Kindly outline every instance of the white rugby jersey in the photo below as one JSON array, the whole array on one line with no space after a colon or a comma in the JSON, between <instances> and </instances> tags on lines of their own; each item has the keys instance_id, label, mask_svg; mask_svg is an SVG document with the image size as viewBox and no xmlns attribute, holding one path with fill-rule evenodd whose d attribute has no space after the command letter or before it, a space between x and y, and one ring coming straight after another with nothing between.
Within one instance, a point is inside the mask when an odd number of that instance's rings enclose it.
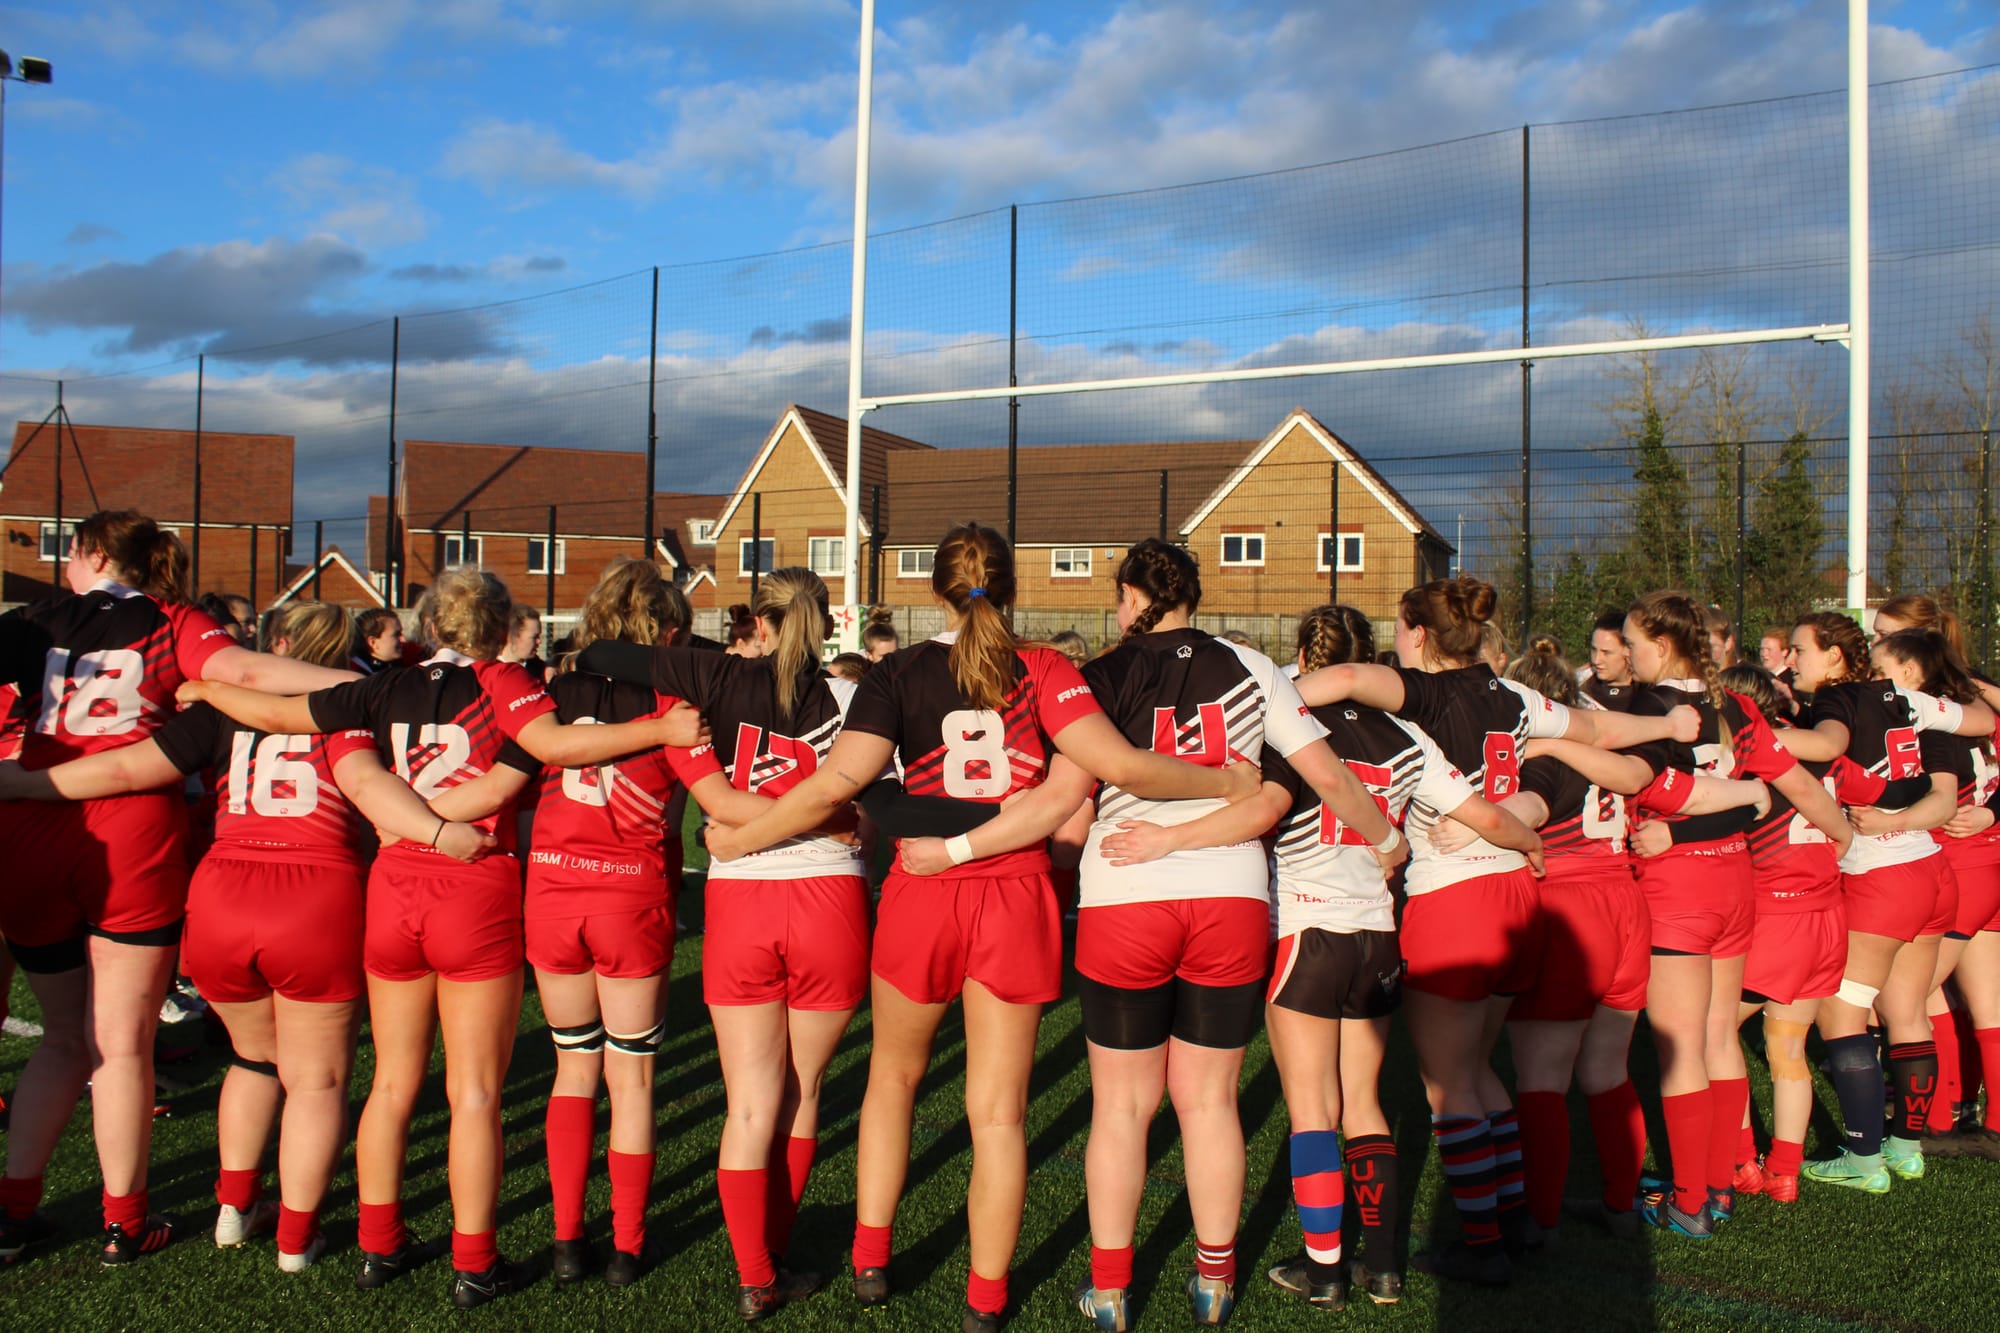
<instances>
[{"instance_id":1,"label":"white rugby jersey","mask_svg":"<svg viewBox=\"0 0 2000 1333\"><path fill-rule=\"evenodd\" d=\"M1255 761L1268 751L1287 756L1327 734L1285 676L1263 654L1189 628L1140 634L1083 667L1083 674L1099 704L1132 744L1199 765L1221 767L1237 759ZM1101 842L1127 820L1171 826L1189 822L1222 807L1221 800L1149 801L1107 783L1101 787L1080 870L1080 906L1240 897L1269 900L1269 868L1260 840L1253 839L1230 846L1181 851L1146 864L1117 867L1102 857Z\"/></svg>"},{"instance_id":2,"label":"white rugby jersey","mask_svg":"<svg viewBox=\"0 0 2000 1333\"><path fill-rule=\"evenodd\" d=\"M1520 789L1521 746L1530 738L1560 738L1569 730L1569 709L1518 683L1498 676L1484 663L1435 673L1397 667L1405 688L1405 704L1397 715L1420 726L1483 799L1496 803ZM1469 879L1526 867L1525 856L1478 839L1456 853L1417 856L1414 849L1427 847L1429 831L1445 813L1420 804L1413 809L1407 828L1414 854L1406 872L1405 887L1409 896L1432 892Z\"/></svg>"},{"instance_id":3,"label":"white rugby jersey","mask_svg":"<svg viewBox=\"0 0 2000 1333\"><path fill-rule=\"evenodd\" d=\"M1918 733L1929 730L1954 731L1963 722L1963 708L1954 702L1904 688L1884 679L1830 686L1815 693L1805 726L1829 719L1843 723L1850 733L1846 756L1869 773L1887 779L1911 778L1924 770ZM1938 845L1927 831L1855 837L1839 865L1843 873L1855 875L1886 867L1911 863L1938 854Z\"/></svg>"},{"instance_id":4,"label":"white rugby jersey","mask_svg":"<svg viewBox=\"0 0 2000 1333\"><path fill-rule=\"evenodd\" d=\"M1281 938L1311 927L1337 933L1395 929L1393 904L1384 875L1365 838L1335 818L1316 793L1281 757L1267 751L1263 778L1290 790L1294 804L1277 826L1273 853L1277 896L1277 933ZM1477 793L1422 730L1374 709L1350 702L1324 706L1311 711L1329 731L1328 741L1391 821L1403 827L1407 810L1430 810L1430 823ZM1411 830L1413 862L1439 853Z\"/></svg>"}]
</instances>

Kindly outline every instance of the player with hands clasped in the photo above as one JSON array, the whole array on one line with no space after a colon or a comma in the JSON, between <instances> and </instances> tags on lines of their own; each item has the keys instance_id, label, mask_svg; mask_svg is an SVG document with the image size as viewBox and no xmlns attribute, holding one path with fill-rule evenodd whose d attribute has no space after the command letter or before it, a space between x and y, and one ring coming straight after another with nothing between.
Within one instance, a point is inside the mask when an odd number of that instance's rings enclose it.
<instances>
[{"instance_id":1,"label":"player with hands clasped","mask_svg":"<svg viewBox=\"0 0 2000 1333\"><path fill-rule=\"evenodd\" d=\"M199 703L144 741L35 771L0 765L0 799L86 800L166 787L187 774L211 770L217 802L215 840L191 878L181 964L230 1034L233 1055L217 1103L219 1246L235 1247L276 1227L279 1268L303 1272L325 1248L317 1217L346 1137L346 1093L362 993L363 873L359 816L386 836L430 843L455 860L476 861L496 844L476 826L443 820L381 763L366 730L322 735L266 735L236 723ZM301 661L338 668L346 659L350 618L340 607L308 602L289 606L273 625L273 647ZM283 1100L279 1156L280 1202L260 1198L260 1163Z\"/></svg>"},{"instance_id":2,"label":"player with hands clasped","mask_svg":"<svg viewBox=\"0 0 2000 1333\"><path fill-rule=\"evenodd\" d=\"M967 1057L966 1107L974 1146L968 1204L971 1262L964 1327L972 1333L997 1329L1005 1318L1008 1274L1019 1230L1026 1189L1025 1103L1041 1008L1060 994L1061 936L1044 838L1084 799L1090 774L1151 799L1239 798L1255 793L1258 777L1253 766L1202 767L1134 748L1107 719L1077 670L1058 652L1017 643L1002 615L1015 591L1013 556L1003 536L968 523L948 532L934 554L931 588L949 627L940 637L901 649L878 662L859 685L840 736L813 774L784 794L773 811L737 830L717 829L710 836L711 853L727 861L814 828L878 777L894 758L910 793L992 804L1049 782L1056 750L1074 761L1075 777L1049 802L1017 801L986 824L949 840L951 867L937 877L916 876L899 863L884 883L872 953L873 1046L858 1138L855 1294L866 1305L887 1300L894 1211L907 1171L913 1105L946 1004L964 994Z\"/></svg>"},{"instance_id":3,"label":"player with hands clasped","mask_svg":"<svg viewBox=\"0 0 2000 1333\"><path fill-rule=\"evenodd\" d=\"M692 744L700 723L690 709L615 725L561 724L544 686L516 664L496 661L507 634L512 602L503 583L481 570L456 566L437 577L426 636L438 649L428 660L306 696L288 698L224 686L184 686L183 699L203 698L244 724L289 735L369 728L381 757L442 815L473 819L497 836L500 849L474 865L459 864L412 840L385 847L370 870L363 955L377 1067L355 1138L363 1261L356 1286L375 1289L407 1270L421 1256L402 1223L401 1197L409 1126L437 1030L443 1030L446 1095L453 1109L447 1170L453 1205L453 1304L468 1309L526 1284L528 1272L497 1253L495 1222L502 1152L500 1096L518 1022L523 960L521 870L513 853L513 798L540 761L567 767L599 763L662 744Z\"/></svg>"},{"instance_id":4,"label":"player with hands clasped","mask_svg":"<svg viewBox=\"0 0 2000 1333\"><path fill-rule=\"evenodd\" d=\"M103 1182L104 1264L126 1264L171 1242L175 1219L149 1214L146 1184L154 1105L154 1036L181 932L188 886L187 807L179 782L157 788L61 804L0 802L0 837L10 861L0 892L0 929L40 1005L45 1031L15 1086L0 1189L0 1260L10 1261L54 1231L38 1210L46 1165L87 1082L91 1088L92 1128ZM179 538L136 511L100 511L78 525L64 566L68 592L0 617L0 683L16 687L11 716L25 727L20 762L31 771L147 739L171 718L176 687L191 679L223 680L276 689L311 689L350 678L350 674L250 651L191 602L188 555Z\"/></svg>"},{"instance_id":5,"label":"player with hands clasped","mask_svg":"<svg viewBox=\"0 0 2000 1333\"><path fill-rule=\"evenodd\" d=\"M1479 840L1458 851L1414 860L1408 872L1401 940L1411 1032L1433 1113L1433 1131L1462 1224L1461 1241L1419 1261L1443 1275L1495 1286L1512 1280L1502 1223L1518 1248L1530 1239L1519 1153L1518 1124L1507 1091L1491 1070L1490 1053L1512 997L1531 986L1542 954L1540 899L1529 857L1540 863L1540 841L1531 834L1525 851ZM1531 737L1565 737L1619 748L1691 728L1693 720L1573 710L1498 677L1478 656L1481 633L1498 603L1492 586L1472 577L1431 582L1408 590L1400 600L1395 639L1399 668L1353 663L1330 666L1299 678L1300 694L1313 706L1352 700L1392 712L1420 727L1488 802L1498 802L1518 790L1521 748Z\"/></svg>"}]
</instances>

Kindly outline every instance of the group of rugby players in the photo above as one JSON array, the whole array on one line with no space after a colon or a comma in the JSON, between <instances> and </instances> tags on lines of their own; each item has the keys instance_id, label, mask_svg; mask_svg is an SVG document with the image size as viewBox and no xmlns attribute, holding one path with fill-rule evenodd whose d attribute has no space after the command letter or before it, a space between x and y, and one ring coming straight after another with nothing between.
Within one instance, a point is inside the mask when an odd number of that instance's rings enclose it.
<instances>
[{"instance_id":1,"label":"group of rugby players","mask_svg":"<svg viewBox=\"0 0 2000 1333\"><path fill-rule=\"evenodd\" d=\"M355 1134L361 1289L383 1286L429 1255L401 1220L410 1123L437 1032L444 1040L454 1304L475 1307L530 1280L495 1244L504 1082L530 963L557 1057L545 1118L555 1282L581 1282L600 1267L583 1227L600 1089L608 1090L612 1243L602 1280L628 1286L657 1258L646 1227L683 799L702 807L710 856L702 973L727 1099L715 1181L749 1321L822 1285L785 1261L817 1149L821 1077L865 996L872 1033L858 1136L851 1285L859 1304L886 1302L916 1097L948 1004L962 1002L971 1165L966 1331L1000 1327L1030 1178L1024 1126L1040 1016L1062 994L1064 911L1070 905L1092 1101L1085 1163L1091 1250L1075 1301L1099 1329L1126 1329L1150 1123L1164 1093L1178 1118L1196 1250L1186 1290L1197 1324L1222 1324L1234 1306L1246 1160L1237 1092L1245 1050L1262 1025L1282 1082L1302 1252L1268 1277L1318 1308L1400 1297L1398 1149L1378 1094L1391 1013L1403 1008L1461 1234L1412 1261L1441 1277L1499 1286L1568 1212L1611 1230L1711 1237L1746 1192L1796 1199L1800 1177L1877 1192L1923 1173L1926 1151L1988 1152L1968 1055L2000 1071L2000 832L1994 829L1993 711L1944 614L1920 597L1885 604L1869 639L1845 616L1807 615L1783 639L1778 673L1740 664L1694 600L1658 591L1598 623L1582 680L1545 644L1496 672L1489 660L1495 590L1472 577L1423 584L1400 598L1391 664L1379 664L1370 621L1346 605L1307 611L1291 664L1192 627L1202 590L1193 556L1158 539L1134 544L1116 571L1119 642L1089 661L1012 634L1013 553L991 528L958 526L937 546L930 586L948 629L905 648L878 622L870 655L822 668L829 591L805 568L772 571L723 646L691 636L688 602L649 560L606 567L548 678L526 667L507 588L479 569L446 569L423 597L409 649L394 618L298 604L277 615L261 654L192 603L179 539L136 512L109 512L78 526L63 595L0 618L0 664L20 759L0 766L0 816L12 871L0 893L0 929L40 1005L45 1032L15 1086L0 1195L0 1261L49 1239L41 1176L87 1081L104 1190L103 1263L126 1264L171 1242L180 1224L147 1208L155 1023L177 965L225 1025L234 1056L218 1099L217 1245L275 1231L278 1267L300 1272L325 1250L317 1219L347 1138L346 1089L365 1000L375 1073ZM1838 1158L1802 1163L1812 1088L1804 1040L1817 1023L1847 1130ZM1644 1178L1645 1121L1626 1058L1642 1010L1658 1050L1668 1169ZM1739 1025L1758 1012L1774 1089L1769 1152L1757 1155ZM1571 1082L1586 1095L1604 1188L1566 1202ZM214 833L190 878L185 776L203 773ZM896 846L879 898L869 890L869 844ZM277 1198L261 1196L262 1160L277 1130ZM525 861L516 858L516 810L534 811ZM1881 1027L1895 1102L1886 1138ZM1352 1189L1360 1252L1341 1249ZM1507 1032L1514 1089L1491 1059Z\"/></svg>"}]
</instances>

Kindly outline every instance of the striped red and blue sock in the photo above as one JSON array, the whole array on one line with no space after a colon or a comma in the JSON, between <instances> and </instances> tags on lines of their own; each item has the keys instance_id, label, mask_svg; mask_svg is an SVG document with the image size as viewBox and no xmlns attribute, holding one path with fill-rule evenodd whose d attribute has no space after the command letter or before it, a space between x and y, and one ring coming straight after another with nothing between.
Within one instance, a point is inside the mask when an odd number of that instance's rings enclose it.
<instances>
[{"instance_id":1,"label":"striped red and blue sock","mask_svg":"<svg viewBox=\"0 0 2000 1333\"><path fill-rule=\"evenodd\" d=\"M1485 1117L1433 1115L1433 1131L1448 1184L1461 1221L1463 1239L1468 1246L1499 1245L1494 1154L1490 1127Z\"/></svg>"},{"instance_id":2,"label":"striped red and blue sock","mask_svg":"<svg viewBox=\"0 0 2000 1333\"><path fill-rule=\"evenodd\" d=\"M1494 1151L1496 1204L1499 1214L1510 1213L1527 1207L1526 1182L1518 1114L1513 1108L1488 1113L1487 1117Z\"/></svg>"},{"instance_id":3,"label":"striped red and blue sock","mask_svg":"<svg viewBox=\"0 0 2000 1333\"><path fill-rule=\"evenodd\" d=\"M1341 1241L1345 1188L1340 1134L1334 1130L1294 1132L1289 1141L1292 1182L1312 1282L1321 1285L1335 1280L1342 1257Z\"/></svg>"}]
</instances>

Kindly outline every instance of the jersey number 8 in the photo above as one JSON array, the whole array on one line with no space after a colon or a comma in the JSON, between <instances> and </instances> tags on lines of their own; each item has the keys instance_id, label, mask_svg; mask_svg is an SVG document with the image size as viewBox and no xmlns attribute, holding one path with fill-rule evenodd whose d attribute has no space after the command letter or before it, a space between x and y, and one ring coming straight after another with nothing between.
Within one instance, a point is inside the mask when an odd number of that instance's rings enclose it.
<instances>
[{"instance_id":1,"label":"jersey number 8","mask_svg":"<svg viewBox=\"0 0 2000 1333\"><path fill-rule=\"evenodd\" d=\"M1012 782L1011 763L1005 745L1005 721L999 713L987 710L960 709L949 712L942 718L941 733L945 746L942 783L946 795L958 799L998 799L1006 795Z\"/></svg>"}]
</instances>

